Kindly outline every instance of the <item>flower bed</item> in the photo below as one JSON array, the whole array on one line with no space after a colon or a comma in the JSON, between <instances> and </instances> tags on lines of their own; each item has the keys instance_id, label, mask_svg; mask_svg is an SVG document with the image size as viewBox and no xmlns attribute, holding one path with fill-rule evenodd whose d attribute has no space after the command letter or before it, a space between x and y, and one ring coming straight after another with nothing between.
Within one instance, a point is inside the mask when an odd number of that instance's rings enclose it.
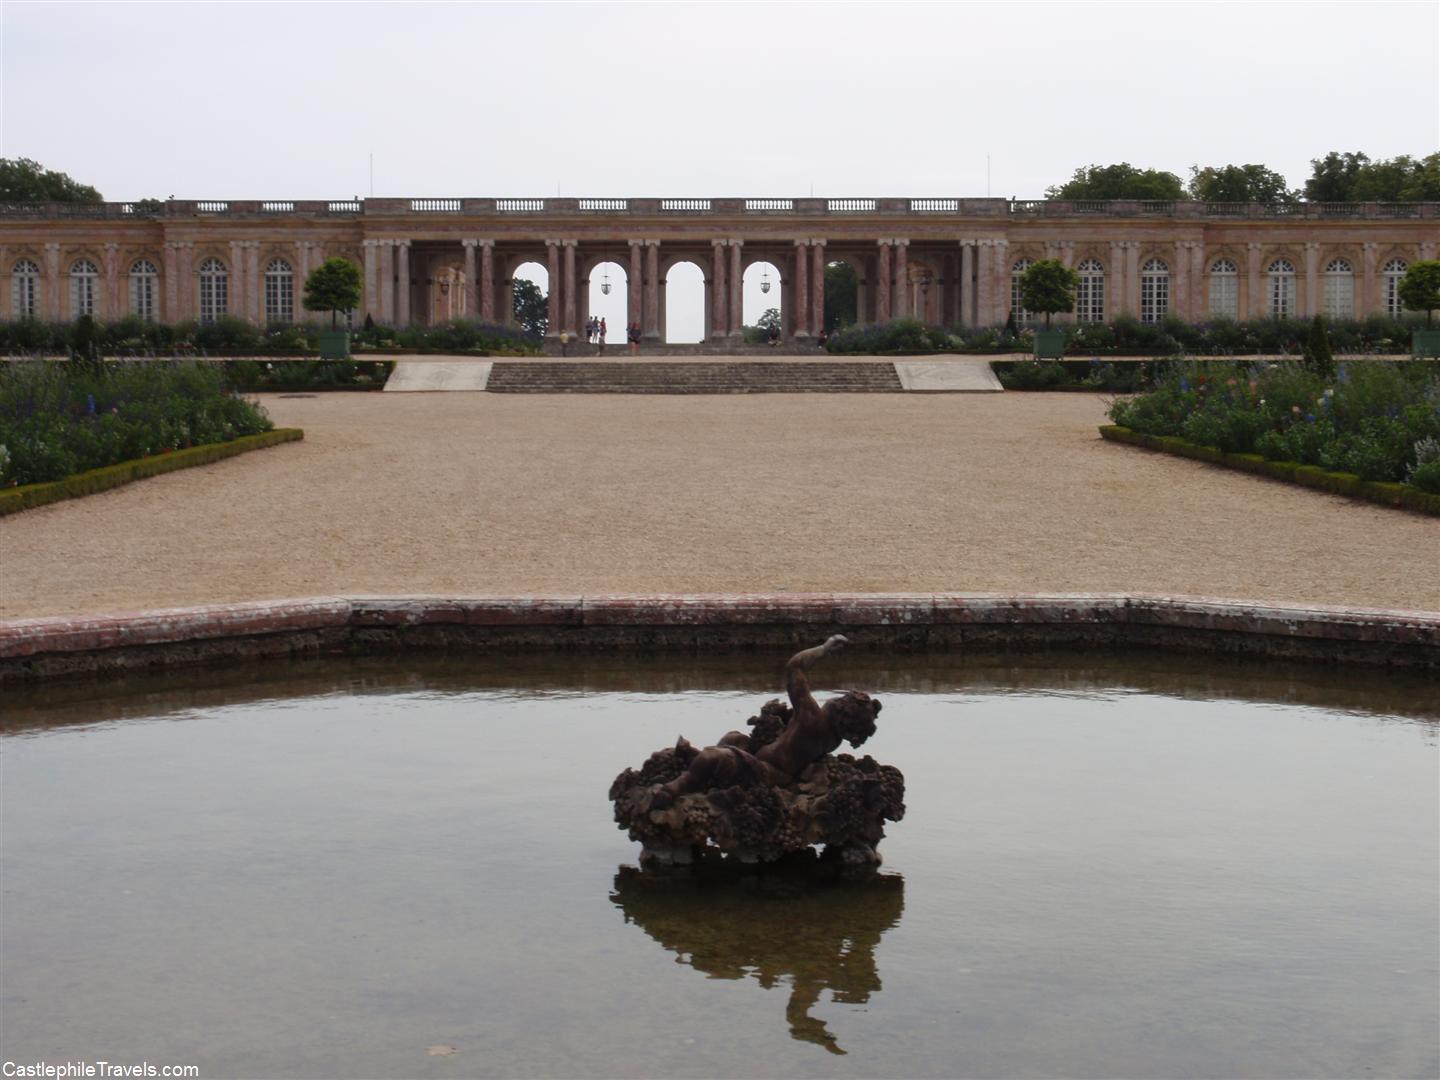
<instances>
[{"instance_id":1,"label":"flower bed","mask_svg":"<svg viewBox=\"0 0 1440 1080\"><path fill-rule=\"evenodd\" d=\"M57 481L103 467L268 432L274 427L260 406L228 394L218 365L174 361L139 364L26 362L0 366L0 488Z\"/></svg>"},{"instance_id":2,"label":"flower bed","mask_svg":"<svg viewBox=\"0 0 1440 1080\"><path fill-rule=\"evenodd\" d=\"M1410 487L1440 495L1440 365L1420 362L1341 364L1333 378L1298 363L1248 364L1191 362L1169 366L1146 394L1112 403L1109 414L1116 425L1141 435L1174 439L1229 455L1251 455L1262 461L1289 463L1292 468L1309 467L1363 481Z\"/></svg>"}]
</instances>

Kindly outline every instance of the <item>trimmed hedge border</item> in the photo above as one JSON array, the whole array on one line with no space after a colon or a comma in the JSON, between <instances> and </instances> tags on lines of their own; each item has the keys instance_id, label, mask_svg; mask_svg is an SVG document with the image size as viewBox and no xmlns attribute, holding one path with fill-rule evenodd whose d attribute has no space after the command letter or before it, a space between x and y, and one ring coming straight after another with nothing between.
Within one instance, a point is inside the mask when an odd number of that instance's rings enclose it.
<instances>
[{"instance_id":1,"label":"trimmed hedge border","mask_svg":"<svg viewBox=\"0 0 1440 1080\"><path fill-rule=\"evenodd\" d=\"M281 428L221 443L207 444L103 467L70 476L58 481L0 489L0 517L66 499L81 497L108 490L139 480L173 471L207 464L254 450L303 439L303 430L298 428Z\"/></svg>"},{"instance_id":2,"label":"trimmed hedge border","mask_svg":"<svg viewBox=\"0 0 1440 1080\"><path fill-rule=\"evenodd\" d=\"M1334 494L1440 517L1440 494L1432 494L1408 484L1364 480L1354 474L1331 472L1316 466L1269 460L1257 454L1233 453L1193 443L1178 437L1149 435L1116 425L1102 425L1099 430L1105 439L1214 464Z\"/></svg>"},{"instance_id":3,"label":"trimmed hedge border","mask_svg":"<svg viewBox=\"0 0 1440 1080\"><path fill-rule=\"evenodd\" d=\"M1140 594L826 594L743 595L333 596L227 604L114 615L43 617L0 622L0 685L208 664L333 655L369 655L438 650L497 653L575 649L672 649L799 648L842 631L857 650L1140 649L1402 668L1440 673L1440 612L1271 604L1212 598Z\"/></svg>"}]
</instances>

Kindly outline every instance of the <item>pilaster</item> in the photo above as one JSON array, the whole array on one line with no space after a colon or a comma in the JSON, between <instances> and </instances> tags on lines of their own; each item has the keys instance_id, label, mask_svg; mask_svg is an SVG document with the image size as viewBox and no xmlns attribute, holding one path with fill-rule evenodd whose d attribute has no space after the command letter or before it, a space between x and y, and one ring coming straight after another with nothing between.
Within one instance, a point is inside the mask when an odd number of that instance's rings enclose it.
<instances>
[{"instance_id":1,"label":"pilaster","mask_svg":"<svg viewBox=\"0 0 1440 1080\"><path fill-rule=\"evenodd\" d=\"M893 249L894 265L894 289L892 295L892 305L895 318L905 318L911 316L910 303L910 285L908 273L907 255L908 239L892 239L890 243Z\"/></svg>"},{"instance_id":2,"label":"pilaster","mask_svg":"<svg viewBox=\"0 0 1440 1080\"><path fill-rule=\"evenodd\" d=\"M60 246L57 241L44 244L43 267L43 298L42 309L44 318L50 321L60 321L62 317L61 306Z\"/></svg>"},{"instance_id":3,"label":"pilaster","mask_svg":"<svg viewBox=\"0 0 1440 1080\"><path fill-rule=\"evenodd\" d=\"M564 257L564 294L563 298L564 314L564 328L574 335L579 336L579 326L576 297L577 293L576 266L577 240L573 239L561 240Z\"/></svg>"},{"instance_id":4,"label":"pilaster","mask_svg":"<svg viewBox=\"0 0 1440 1080\"><path fill-rule=\"evenodd\" d=\"M959 299L960 323L968 328L976 324L974 288L976 240L963 238L960 242L961 252L961 265L959 289Z\"/></svg>"},{"instance_id":5,"label":"pilaster","mask_svg":"<svg viewBox=\"0 0 1440 1080\"><path fill-rule=\"evenodd\" d=\"M1362 298L1357 314L1361 319L1382 310L1378 295L1378 262L1379 246L1378 242L1364 242L1363 247L1362 282Z\"/></svg>"},{"instance_id":6,"label":"pilaster","mask_svg":"<svg viewBox=\"0 0 1440 1080\"><path fill-rule=\"evenodd\" d=\"M380 305L382 321L388 325L395 325L395 290L396 278L395 241L391 239L380 239Z\"/></svg>"},{"instance_id":7,"label":"pilaster","mask_svg":"<svg viewBox=\"0 0 1440 1080\"><path fill-rule=\"evenodd\" d=\"M103 317L110 320L118 319L123 314L120 303L120 297L118 265L119 260L118 243L109 242L104 245L103 268L105 280L105 296Z\"/></svg>"},{"instance_id":8,"label":"pilaster","mask_svg":"<svg viewBox=\"0 0 1440 1080\"><path fill-rule=\"evenodd\" d=\"M1305 308L1302 314L1306 317L1312 317L1319 312L1319 242L1310 241L1305 243Z\"/></svg>"},{"instance_id":9,"label":"pilaster","mask_svg":"<svg viewBox=\"0 0 1440 1080\"><path fill-rule=\"evenodd\" d=\"M1241 317L1252 319L1264 317L1266 313L1263 303L1263 279L1261 273L1262 244L1255 242L1247 243L1247 267L1246 310Z\"/></svg>"},{"instance_id":10,"label":"pilaster","mask_svg":"<svg viewBox=\"0 0 1440 1080\"><path fill-rule=\"evenodd\" d=\"M478 318L480 290L477 274L476 248L478 241L471 238L463 238L461 242L463 250L465 283L465 312L471 318Z\"/></svg>"},{"instance_id":11,"label":"pilaster","mask_svg":"<svg viewBox=\"0 0 1440 1080\"><path fill-rule=\"evenodd\" d=\"M729 252L729 337L734 338L743 338L743 270L742 251L744 240L731 238L728 242Z\"/></svg>"}]
</instances>

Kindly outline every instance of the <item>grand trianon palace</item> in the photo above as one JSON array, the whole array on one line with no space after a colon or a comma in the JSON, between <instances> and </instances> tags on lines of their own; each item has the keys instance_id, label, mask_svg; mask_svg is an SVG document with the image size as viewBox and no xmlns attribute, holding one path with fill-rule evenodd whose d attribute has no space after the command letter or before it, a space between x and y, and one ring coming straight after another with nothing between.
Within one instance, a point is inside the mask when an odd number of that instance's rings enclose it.
<instances>
[{"instance_id":1,"label":"grand trianon palace","mask_svg":"<svg viewBox=\"0 0 1440 1080\"><path fill-rule=\"evenodd\" d=\"M1436 258L1440 232L1440 203L1306 203L1290 206L1227 203L1026 201L983 198L594 198L372 198L341 201L176 201L137 203L0 205L0 259L12 275L6 317L117 319L126 315L170 322L234 317L277 324L307 317L300 302L305 276L328 257L347 257L363 269L363 307L350 316L386 324L432 323L458 317L510 322L512 280L519 266L534 262L548 269L549 332L576 331L587 319L592 275L626 286L629 317L650 341L665 339L667 274L677 263L694 263L704 276L706 338L740 335L742 277L752 264L768 263L788 336L814 335L821 326L826 264L848 262L860 282L857 309L862 323L909 316L943 326L998 324L1018 309L1017 276L1035 259L1058 258L1080 275L1075 320L1104 322L1126 313L1143 320L1327 315L1342 318L1400 312L1397 285L1411 261Z\"/></svg>"}]
</instances>

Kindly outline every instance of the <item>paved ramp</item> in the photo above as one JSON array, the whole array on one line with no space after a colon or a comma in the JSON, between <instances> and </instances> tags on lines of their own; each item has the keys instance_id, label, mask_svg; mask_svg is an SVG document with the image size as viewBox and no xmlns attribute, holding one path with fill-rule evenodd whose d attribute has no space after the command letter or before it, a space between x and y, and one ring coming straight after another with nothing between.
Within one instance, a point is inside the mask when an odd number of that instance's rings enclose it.
<instances>
[{"instance_id":1,"label":"paved ramp","mask_svg":"<svg viewBox=\"0 0 1440 1080\"><path fill-rule=\"evenodd\" d=\"M1003 388L990 366L988 359L958 360L896 360L894 366L903 388L908 392L1003 392Z\"/></svg>"},{"instance_id":2,"label":"paved ramp","mask_svg":"<svg viewBox=\"0 0 1440 1080\"><path fill-rule=\"evenodd\" d=\"M384 388L385 392L484 391L488 387L493 361L430 361L398 360Z\"/></svg>"}]
</instances>

